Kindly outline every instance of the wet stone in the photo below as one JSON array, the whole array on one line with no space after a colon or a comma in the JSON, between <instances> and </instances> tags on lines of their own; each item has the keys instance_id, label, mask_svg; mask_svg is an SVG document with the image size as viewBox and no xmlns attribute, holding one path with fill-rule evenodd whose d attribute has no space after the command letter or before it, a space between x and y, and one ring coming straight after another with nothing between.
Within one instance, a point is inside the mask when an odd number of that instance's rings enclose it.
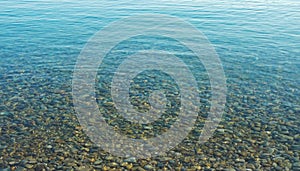
<instances>
[{"instance_id":1,"label":"wet stone","mask_svg":"<svg viewBox=\"0 0 300 171\"><path fill-rule=\"evenodd\" d=\"M158 163L157 166L159 168L163 168L164 166L164 164L162 163Z\"/></svg>"},{"instance_id":2,"label":"wet stone","mask_svg":"<svg viewBox=\"0 0 300 171\"><path fill-rule=\"evenodd\" d=\"M18 164L18 162L14 161L10 161L8 164L12 166Z\"/></svg>"},{"instance_id":3,"label":"wet stone","mask_svg":"<svg viewBox=\"0 0 300 171\"><path fill-rule=\"evenodd\" d=\"M252 164L250 163L246 165L248 169L255 169L255 166Z\"/></svg>"},{"instance_id":4,"label":"wet stone","mask_svg":"<svg viewBox=\"0 0 300 171\"><path fill-rule=\"evenodd\" d=\"M36 171L46 171L47 169L46 165L41 163L40 163L36 165L35 170Z\"/></svg>"},{"instance_id":5,"label":"wet stone","mask_svg":"<svg viewBox=\"0 0 300 171\"><path fill-rule=\"evenodd\" d=\"M85 142L84 147L91 147L93 145L90 143L86 143Z\"/></svg>"},{"instance_id":6,"label":"wet stone","mask_svg":"<svg viewBox=\"0 0 300 171\"><path fill-rule=\"evenodd\" d=\"M229 169L225 169L225 171L237 171L233 168L227 168Z\"/></svg>"},{"instance_id":7,"label":"wet stone","mask_svg":"<svg viewBox=\"0 0 300 171\"><path fill-rule=\"evenodd\" d=\"M131 163L128 164L128 163L124 166L128 169L131 170L133 168L133 164Z\"/></svg>"},{"instance_id":8,"label":"wet stone","mask_svg":"<svg viewBox=\"0 0 300 171\"><path fill-rule=\"evenodd\" d=\"M137 171L144 171L146 170L139 166L136 167L134 167L130 170Z\"/></svg>"},{"instance_id":9,"label":"wet stone","mask_svg":"<svg viewBox=\"0 0 300 171\"><path fill-rule=\"evenodd\" d=\"M5 116L9 115L9 112L0 112L0 116L3 115L1 116Z\"/></svg>"},{"instance_id":10,"label":"wet stone","mask_svg":"<svg viewBox=\"0 0 300 171\"><path fill-rule=\"evenodd\" d=\"M217 129L218 132L223 133L225 132L225 129Z\"/></svg>"},{"instance_id":11,"label":"wet stone","mask_svg":"<svg viewBox=\"0 0 300 171\"><path fill-rule=\"evenodd\" d=\"M282 157L275 157L273 160L278 163L279 162L283 161L285 159Z\"/></svg>"},{"instance_id":12,"label":"wet stone","mask_svg":"<svg viewBox=\"0 0 300 171\"><path fill-rule=\"evenodd\" d=\"M152 170L153 168L154 167L150 165L146 165L145 164L144 169L148 170Z\"/></svg>"},{"instance_id":13,"label":"wet stone","mask_svg":"<svg viewBox=\"0 0 300 171\"><path fill-rule=\"evenodd\" d=\"M33 160L29 160L28 163L31 164L36 164L37 162L37 160L35 159L31 159Z\"/></svg>"},{"instance_id":14,"label":"wet stone","mask_svg":"<svg viewBox=\"0 0 300 171\"><path fill-rule=\"evenodd\" d=\"M282 141L286 142L287 141L293 141L294 139L294 137L282 134L281 133L279 137L283 140Z\"/></svg>"},{"instance_id":15,"label":"wet stone","mask_svg":"<svg viewBox=\"0 0 300 171\"><path fill-rule=\"evenodd\" d=\"M293 165L293 169L299 169L300 171L300 162L295 162L297 163L293 163L292 167Z\"/></svg>"},{"instance_id":16,"label":"wet stone","mask_svg":"<svg viewBox=\"0 0 300 171\"><path fill-rule=\"evenodd\" d=\"M300 151L300 145L293 145L292 144L291 149L296 151Z\"/></svg>"},{"instance_id":17,"label":"wet stone","mask_svg":"<svg viewBox=\"0 0 300 171\"><path fill-rule=\"evenodd\" d=\"M1 171L10 171L12 170L8 167L9 168L0 168Z\"/></svg>"},{"instance_id":18,"label":"wet stone","mask_svg":"<svg viewBox=\"0 0 300 171\"><path fill-rule=\"evenodd\" d=\"M243 159L239 159L239 158L234 161L244 163L246 161Z\"/></svg>"},{"instance_id":19,"label":"wet stone","mask_svg":"<svg viewBox=\"0 0 300 171\"><path fill-rule=\"evenodd\" d=\"M162 157L158 159L161 161L169 161L173 159L169 157L168 157Z\"/></svg>"},{"instance_id":20,"label":"wet stone","mask_svg":"<svg viewBox=\"0 0 300 171\"><path fill-rule=\"evenodd\" d=\"M28 170L24 167L19 166L20 167L16 167L18 168L14 171L24 171Z\"/></svg>"},{"instance_id":21,"label":"wet stone","mask_svg":"<svg viewBox=\"0 0 300 171\"><path fill-rule=\"evenodd\" d=\"M62 149L55 149L55 153L64 153L64 150Z\"/></svg>"},{"instance_id":22,"label":"wet stone","mask_svg":"<svg viewBox=\"0 0 300 171\"><path fill-rule=\"evenodd\" d=\"M91 151L90 150L89 148L83 148L80 150L87 152Z\"/></svg>"},{"instance_id":23,"label":"wet stone","mask_svg":"<svg viewBox=\"0 0 300 171\"><path fill-rule=\"evenodd\" d=\"M93 168L98 169L100 169L101 171L102 167L101 165L96 165L94 166L93 167Z\"/></svg>"},{"instance_id":24,"label":"wet stone","mask_svg":"<svg viewBox=\"0 0 300 171\"><path fill-rule=\"evenodd\" d=\"M261 158L266 159L270 158L272 155L268 153L263 153L262 155L261 153Z\"/></svg>"},{"instance_id":25,"label":"wet stone","mask_svg":"<svg viewBox=\"0 0 300 171\"><path fill-rule=\"evenodd\" d=\"M213 158L208 159L212 162L216 162L217 160L214 158Z\"/></svg>"},{"instance_id":26,"label":"wet stone","mask_svg":"<svg viewBox=\"0 0 300 171\"><path fill-rule=\"evenodd\" d=\"M96 160L94 163L94 165L101 165L102 164L102 160Z\"/></svg>"},{"instance_id":27,"label":"wet stone","mask_svg":"<svg viewBox=\"0 0 300 171\"><path fill-rule=\"evenodd\" d=\"M29 169L31 169L35 166L32 164L26 164L25 167Z\"/></svg>"},{"instance_id":28,"label":"wet stone","mask_svg":"<svg viewBox=\"0 0 300 171\"><path fill-rule=\"evenodd\" d=\"M132 157L125 159L124 162L135 163L137 161L135 157Z\"/></svg>"},{"instance_id":29,"label":"wet stone","mask_svg":"<svg viewBox=\"0 0 300 171\"><path fill-rule=\"evenodd\" d=\"M0 145L0 150L6 149L8 147L5 145Z\"/></svg>"},{"instance_id":30,"label":"wet stone","mask_svg":"<svg viewBox=\"0 0 300 171\"><path fill-rule=\"evenodd\" d=\"M53 148L51 145L47 145L46 148L50 149Z\"/></svg>"},{"instance_id":31,"label":"wet stone","mask_svg":"<svg viewBox=\"0 0 300 171\"><path fill-rule=\"evenodd\" d=\"M115 162L113 162L108 164L110 165L108 166L113 167L117 167L119 165Z\"/></svg>"},{"instance_id":32,"label":"wet stone","mask_svg":"<svg viewBox=\"0 0 300 171\"><path fill-rule=\"evenodd\" d=\"M234 139L234 143L235 142L239 143L242 142L242 140L238 138L239 139Z\"/></svg>"}]
</instances>

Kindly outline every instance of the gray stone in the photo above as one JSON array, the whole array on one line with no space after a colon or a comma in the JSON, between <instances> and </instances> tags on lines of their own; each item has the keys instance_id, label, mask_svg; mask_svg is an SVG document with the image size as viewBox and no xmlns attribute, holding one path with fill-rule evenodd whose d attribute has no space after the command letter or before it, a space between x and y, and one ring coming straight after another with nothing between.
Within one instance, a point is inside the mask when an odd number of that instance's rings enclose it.
<instances>
[{"instance_id":1,"label":"gray stone","mask_svg":"<svg viewBox=\"0 0 300 171\"><path fill-rule=\"evenodd\" d=\"M229 169L225 169L225 171L237 171L233 168L227 168Z\"/></svg>"},{"instance_id":2,"label":"gray stone","mask_svg":"<svg viewBox=\"0 0 300 171\"><path fill-rule=\"evenodd\" d=\"M102 160L98 160L93 163L96 165L101 165L102 164Z\"/></svg>"},{"instance_id":3,"label":"gray stone","mask_svg":"<svg viewBox=\"0 0 300 171\"><path fill-rule=\"evenodd\" d=\"M16 167L18 168L14 171L26 171L27 169L23 167L19 166L20 167ZM0 168L0 170L1 170L1 169Z\"/></svg>"},{"instance_id":4,"label":"gray stone","mask_svg":"<svg viewBox=\"0 0 300 171\"><path fill-rule=\"evenodd\" d=\"M135 157L131 157L126 159L125 158L124 162L135 163L136 162L136 158Z\"/></svg>"},{"instance_id":5,"label":"gray stone","mask_svg":"<svg viewBox=\"0 0 300 171\"><path fill-rule=\"evenodd\" d=\"M153 168L154 167L150 165L146 165L145 164L144 169L148 170L152 170Z\"/></svg>"},{"instance_id":6,"label":"gray stone","mask_svg":"<svg viewBox=\"0 0 300 171\"><path fill-rule=\"evenodd\" d=\"M243 159L239 159L239 158L234 161L244 163L246 161Z\"/></svg>"},{"instance_id":7,"label":"gray stone","mask_svg":"<svg viewBox=\"0 0 300 171\"><path fill-rule=\"evenodd\" d=\"M215 158L211 158L209 159L211 162L215 162L217 160Z\"/></svg>"},{"instance_id":8,"label":"gray stone","mask_svg":"<svg viewBox=\"0 0 300 171\"><path fill-rule=\"evenodd\" d=\"M31 164L30 164L26 164L25 167L29 169L31 169L35 166Z\"/></svg>"},{"instance_id":9,"label":"gray stone","mask_svg":"<svg viewBox=\"0 0 300 171\"><path fill-rule=\"evenodd\" d=\"M292 144L291 149L296 151L300 151L300 145L293 145Z\"/></svg>"},{"instance_id":10,"label":"gray stone","mask_svg":"<svg viewBox=\"0 0 300 171\"><path fill-rule=\"evenodd\" d=\"M50 149L53 148L51 145L47 145L46 148Z\"/></svg>"},{"instance_id":11,"label":"gray stone","mask_svg":"<svg viewBox=\"0 0 300 171\"><path fill-rule=\"evenodd\" d=\"M300 170L300 162L295 162L297 163L293 163L293 168L299 168Z\"/></svg>"},{"instance_id":12,"label":"gray stone","mask_svg":"<svg viewBox=\"0 0 300 171\"><path fill-rule=\"evenodd\" d=\"M18 164L18 162L14 161L10 161L8 164L12 166Z\"/></svg>"},{"instance_id":13,"label":"gray stone","mask_svg":"<svg viewBox=\"0 0 300 171\"><path fill-rule=\"evenodd\" d=\"M5 145L0 145L0 150L5 149L8 147Z\"/></svg>"},{"instance_id":14,"label":"gray stone","mask_svg":"<svg viewBox=\"0 0 300 171\"><path fill-rule=\"evenodd\" d=\"M8 167L9 168L0 168L1 171L10 171L12 170Z\"/></svg>"}]
</instances>

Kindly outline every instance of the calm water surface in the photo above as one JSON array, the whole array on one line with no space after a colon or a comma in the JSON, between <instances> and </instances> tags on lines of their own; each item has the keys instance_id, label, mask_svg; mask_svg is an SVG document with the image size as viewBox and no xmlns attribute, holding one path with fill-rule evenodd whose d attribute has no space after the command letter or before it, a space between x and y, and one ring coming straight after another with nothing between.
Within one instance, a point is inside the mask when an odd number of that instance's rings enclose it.
<instances>
[{"instance_id":1,"label":"calm water surface","mask_svg":"<svg viewBox=\"0 0 300 171\"><path fill-rule=\"evenodd\" d=\"M164 169L171 170L183 168L214 170L230 169L241 170L249 169L256 170L300 170L299 156L300 150L300 76L300 2L293 0L270 0L262 1L254 0L234 1L230 0L216 1L176 1L168 0L145 2L133 0L127 1L93 1L23 0L10 1L2 0L0 6L0 169L17 168L37 169L46 168L51 170L84 169L108 170L113 168L126 169ZM226 110L219 128L209 142L199 145L195 140L201 131L201 119L188 138L165 156L142 160L126 159L115 157L93 145L82 130L77 120L72 101L72 71L81 50L92 35L112 22L124 17L143 13L156 13L173 15L191 23L206 35L215 48L222 62L228 85ZM106 105L109 94L110 67L119 64L113 56L126 47L133 47L129 50L145 49L144 45L154 47L157 39L152 37L137 38L121 43L108 57L98 74L99 82L96 93L99 101L99 108L106 112L108 120L112 119L111 125L120 127L120 131L131 137L139 138L153 136L167 128L169 124L154 125L154 132L137 132L140 127L120 126L129 124L122 120L114 120L108 116L115 110ZM200 64L195 69L201 92L202 105L200 115L204 117L209 105L206 101L210 98L209 83L205 70ZM147 73L160 75L159 80L167 80L170 92L177 92L176 86L168 76L161 73ZM174 51L174 44L168 43L164 47L156 45L160 48ZM141 83L144 78L136 78L136 83L147 89L147 85ZM147 92L140 92L138 88L131 91L144 97ZM145 100L141 98L133 103ZM190 61L182 55L183 60ZM176 105L176 97L172 100ZM147 77L145 72L141 77ZM154 83L151 85L162 86ZM170 116L172 120L176 116Z\"/></svg>"}]
</instances>

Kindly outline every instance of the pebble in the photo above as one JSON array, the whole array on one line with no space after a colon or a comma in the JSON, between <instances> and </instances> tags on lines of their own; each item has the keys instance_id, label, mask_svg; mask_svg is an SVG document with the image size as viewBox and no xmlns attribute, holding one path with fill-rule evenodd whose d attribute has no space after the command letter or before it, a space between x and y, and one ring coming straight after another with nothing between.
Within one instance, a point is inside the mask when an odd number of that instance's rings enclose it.
<instances>
[{"instance_id":1,"label":"pebble","mask_svg":"<svg viewBox=\"0 0 300 171\"><path fill-rule=\"evenodd\" d=\"M239 158L234 161L239 162L245 163L244 162L246 161L243 159L239 159Z\"/></svg>"},{"instance_id":2,"label":"pebble","mask_svg":"<svg viewBox=\"0 0 300 171\"><path fill-rule=\"evenodd\" d=\"M100 165L96 165L92 167L95 168L97 170L101 170L102 168L102 166Z\"/></svg>"},{"instance_id":3,"label":"pebble","mask_svg":"<svg viewBox=\"0 0 300 171\"><path fill-rule=\"evenodd\" d=\"M143 167L147 170L152 170L153 168L154 167L150 165L146 165Z\"/></svg>"},{"instance_id":4,"label":"pebble","mask_svg":"<svg viewBox=\"0 0 300 171\"><path fill-rule=\"evenodd\" d=\"M40 163L36 165L35 170L36 171L46 171L47 169L46 165L42 163Z\"/></svg>"},{"instance_id":5,"label":"pebble","mask_svg":"<svg viewBox=\"0 0 300 171\"><path fill-rule=\"evenodd\" d=\"M145 171L145 169L141 168L143 167L137 166L135 167L134 167L130 170L137 171Z\"/></svg>"},{"instance_id":6,"label":"pebble","mask_svg":"<svg viewBox=\"0 0 300 171\"><path fill-rule=\"evenodd\" d=\"M104 171L110 170L110 167L106 166L103 166L102 169Z\"/></svg>"},{"instance_id":7,"label":"pebble","mask_svg":"<svg viewBox=\"0 0 300 171\"><path fill-rule=\"evenodd\" d=\"M1 171L10 171L12 170L8 167L9 168L0 168Z\"/></svg>"},{"instance_id":8,"label":"pebble","mask_svg":"<svg viewBox=\"0 0 300 171\"><path fill-rule=\"evenodd\" d=\"M216 162L217 160L214 158L213 158L208 159L212 162Z\"/></svg>"},{"instance_id":9,"label":"pebble","mask_svg":"<svg viewBox=\"0 0 300 171\"><path fill-rule=\"evenodd\" d=\"M146 130L150 130L154 128L151 126L144 126L145 131Z\"/></svg>"},{"instance_id":10,"label":"pebble","mask_svg":"<svg viewBox=\"0 0 300 171\"><path fill-rule=\"evenodd\" d=\"M91 151L90 150L89 148L83 148L80 150L87 152Z\"/></svg>"},{"instance_id":11,"label":"pebble","mask_svg":"<svg viewBox=\"0 0 300 171\"><path fill-rule=\"evenodd\" d=\"M135 163L137 161L135 157L132 157L125 159L124 162Z\"/></svg>"},{"instance_id":12,"label":"pebble","mask_svg":"<svg viewBox=\"0 0 300 171\"><path fill-rule=\"evenodd\" d=\"M238 142L238 143L242 142L242 140L238 138L239 139L234 139L234 142Z\"/></svg>"},{"instance_id":13,"label":"pebble","mask_svg":"<svg viewBox=\"0 0 300 171\"><path fill-rule=\"evenodd\" d=\"M9 112L0 112L0 115L9 115Z\"/></svg>"},{"instance_id":14,"label":"pebble","mask_svg":"<svg viewBox=\"0 0 300 171\"><path fill-rule=\"evenodd\" d=\"M223 133L225 132L225 129L217 129L218 132Z\"/></svg>"},{"instance_id":15,"label":"pebble","mask_svg":"<svg viewBox=\"0 0 300 171\"><path fill-rule=\"evenodd\" d=\"M165 161L169 161L173 159L170 157L160 157L159 160L165 162Z\"/></svg>"},{"instance_id":16,"label":"pebble","mask_svg":"<svg viewBox=\"0 0 300 171\"><path fill-rule=\"evenodd\" d=\"M115 158L111 156L107 156L105 159L109 161L113 161L114 159Z\"/></svg>"},{"instance_id":17,"label":"pebble","mask_svg":"<svg viewBox=\"0 0 300 171\"><path fill-rule=\"evenodd\" d=\"M124 166L129 170L133 168L133 164L131 163L127 164Z\"/></svg>"},{"instance_id":18,"label":"pebble","mask_svg":"<svg viewBox=\"0 0 300 171\"><path fill-rule=\"evenodd\" d=\"M62 149L55 149L55 153L64 153L64 150Z\"/></svg>"},{"instance_id":19,"label":"pebble","mask_svg":"<svg viewBox=\"0 0 300 171\"><path fill-rule=\"evenodd\" d=\"M262 153L260 157L263 159L267 159L271 157L273 155L268 153L263 153L263 155Z\"/></svg>"},{"instance_id":20,"label":"pebble","mask_svg":"<svg viewBox=\"0 0 300 171\"><path fill-rule=\"evenodd\" d=\"M158 168L163 168L164 166L164 164L159 162L157 165Z\"/></svg>"},{"instance_id":21,"label":"pebble","mask_svg":"<svg viewBox=\"0 0 300 171\"><path fill-rule=\"evenodd\" d=\"M0 150L6 149L8 147L5 145L0 145Z\"/></svg>"},{"instance_id":22,"label":"pebble","mask_svg":"<svg viewBox=\"0 0 300 171\"><path fill-rule=\"evenodd\" d=\"M119 165L115 162L113 162L109 163L110 168L111 167L115 167Z\"/></svg>"},{"instance_id":23,"label":"pebble","mask_svg":"<svg viewBox=\"0 0 300 171\"><path fill-rule=\"evenodd\" d=\"M20 166L18 166L15 171L25 171L28 170L24 167Z\"/></svg>"},{"instance_id":24,"label":"pebble","mask_svg":"<svg viewBox=\"0 0 300 171\"><path fill-rule=\"evenodd\" d=\"M233 168L227 168L229 169L225 169L225 171L237 171Z\"/></svg>"},{"instance_id":25,"label":"pebble","mask_svg":"<svg viewBox=\"0 0 300 171\"><path fill-rule=\"evenodd\" d=\"M283 141L293 141L294 139L294 137L282 134L278 134L280 135L280 139L281 137Z\"/></svg>"},{"instance_id":26,"label":"pebble","mask_svg":"<svg viewBox=\"0 0 300 171\"><path fill-rule=\"evenodd\" d=\"M98 160L94 162L95 165L99 165L102 164L102 160Z\"/></svg>"},{"instance_id":27,"label":"pebble","mask_svg":"<svg viewBox=\"0 0 300 171\"><path fill-rule=\"evenodd\" d=\"M77 168L74 169L77 171L84 171L91 170L89 167L85 166L81 166Z\"/></svg>"},{"instance_id":28,"label":"pebble","mask_svg":"<svg viewBox=\"0 0 300 171\"><path fill-rule=\"evenodd\" d=\"M19 164L15 161L11 161L7 164L12 165L14 165Z\"/></svg>"},{"instance_id":29,"label":"pebble","mask_svg":"<svg viewBox=\"0 0 300 171\"><path fill-rule=\"evenodd\" d=\"M197 171L202 169L202 167L200 166L193 166L192 168L193 170L197 170Z\"/></svg>"},{"instance_id":30,"label":"pebble","mask_svg":"<svg viewBox=\"0 0 300 171\"><path fill-rule=\"evenodd\" d=\"M91 147L93 145L90 143L85 143L84 146L87 147Z\"/></svg>"},{"instance_id":31,"label":"pebble","mask_svg":"<svg viewBox=\"0 0 300 171\"><path fill-rule=\"evenodd\" d=\"M275 157L273 160L278 163L279 162L284 160L284 158L282 157Z\"/></svg>"},{"instance_id":32,"label":"pebble","mask_svg":"<svg viewBox=\"0 0 300 171\"><path fill-rule=\"evenodd\" d=\"M50 145L47 145L46 148L50 149L54 148Z\"/></svg>"},{"instance_id":33,"label":"pebble","mask_svg":"<svg viewBox=\"0 0 300 171\"><path fill-rule=\"evenodd\" d=\"M30 164L36 164L37 162L37 160L35 159L31 159L27 162Z\"/></svg>"},{"instance_id":34,"label":"pebble","mask_svg":"<svg viewBox=\"0 0 300 171\"><path fill-rule=\"evenodd\" d=\"M245 166L247 166L247 168L255 170L255 166L251 163L249 163Z\"/></svg>"},{"instance_id":35,"label":"pebble","mask_svg":"<svg viewBox=\"0 0 300 171\"><path fill-rule=\"evenodd\" d=\"M29 169L31 169L35 166L31 164L30 164L26 164L25 167Z\"/></svg>"},{"instance_id":36,"label":"pebble","mask_svg":"<svg viewBox=\"0 0 300 171\"><path fill-rule=\"evenodd\" d=\"M300 145L291 145L291 149L295 151L300 151Z\"/></svg>"},{"instance_id":37,"label":"pebble","mask_svg":"<svg viewBox=\"0 0 300 171\"><path fill-rule=\"evenodd\" d=\"M292 167L293 165L293 169L299 169L300 171L300 162L295 162L297 163L293 163Z\"/></svg>"}]
</instances>

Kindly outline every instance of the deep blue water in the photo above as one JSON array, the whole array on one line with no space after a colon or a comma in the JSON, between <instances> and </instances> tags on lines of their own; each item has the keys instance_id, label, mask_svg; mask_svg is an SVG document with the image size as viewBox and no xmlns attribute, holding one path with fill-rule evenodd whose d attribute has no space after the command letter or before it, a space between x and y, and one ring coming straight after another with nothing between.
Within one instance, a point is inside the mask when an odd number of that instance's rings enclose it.
<instances>
[{"instance_id":1,"label":"deep blue water","mask_svg":"<svg viewBox=\"0 0 300 171\"><path fill-rule=\"evenodd\" d=\"M34 116L49 116L51 121L65 113L74 113L71 98L72 71L81 50L92 35L112 22L127 16L144 13L153 13L173 15L191 23L205 35L215 48L222 62L227 81L228 92L224 120L229 121L233 118L241 118L254 117L254 122L260 122L265 125L273 121L290 123L288 136L294 136L299 134L300 106L300 14L300 2L293 0L268 0L264 1L254 0L235 1L231 0L213 1L174 1L170 0L138 1L134 0L120 1L76 1L66 0L62 1L54 0L18 0L14 1L2 0L0 4L0 110L2 113L0 123L2 130L8 131L12 124L22 124L30 130L34 128L41 131L45 130L39 127L44 122L42 118L40 122ZM28 143L32 138L22 143L17 137L29 134L26 130L15 133L3 132L1 136L2 145L20 141L20 145ZM299 151L288 148L295 153L292 157L299 158ZM53 131L51 126L55 125L55 121L49 123L49 132ZM4 117L4 113L12 113L15 117ZM285 143L273 137L272 142ZM294 139L290 144L296 144L300 140ZM76 123L75 117L68 116ZM36 124L31 125L31 120L35 120ZM281 132L275 127L272 131Z\"/></svg>"}]
</instances>

